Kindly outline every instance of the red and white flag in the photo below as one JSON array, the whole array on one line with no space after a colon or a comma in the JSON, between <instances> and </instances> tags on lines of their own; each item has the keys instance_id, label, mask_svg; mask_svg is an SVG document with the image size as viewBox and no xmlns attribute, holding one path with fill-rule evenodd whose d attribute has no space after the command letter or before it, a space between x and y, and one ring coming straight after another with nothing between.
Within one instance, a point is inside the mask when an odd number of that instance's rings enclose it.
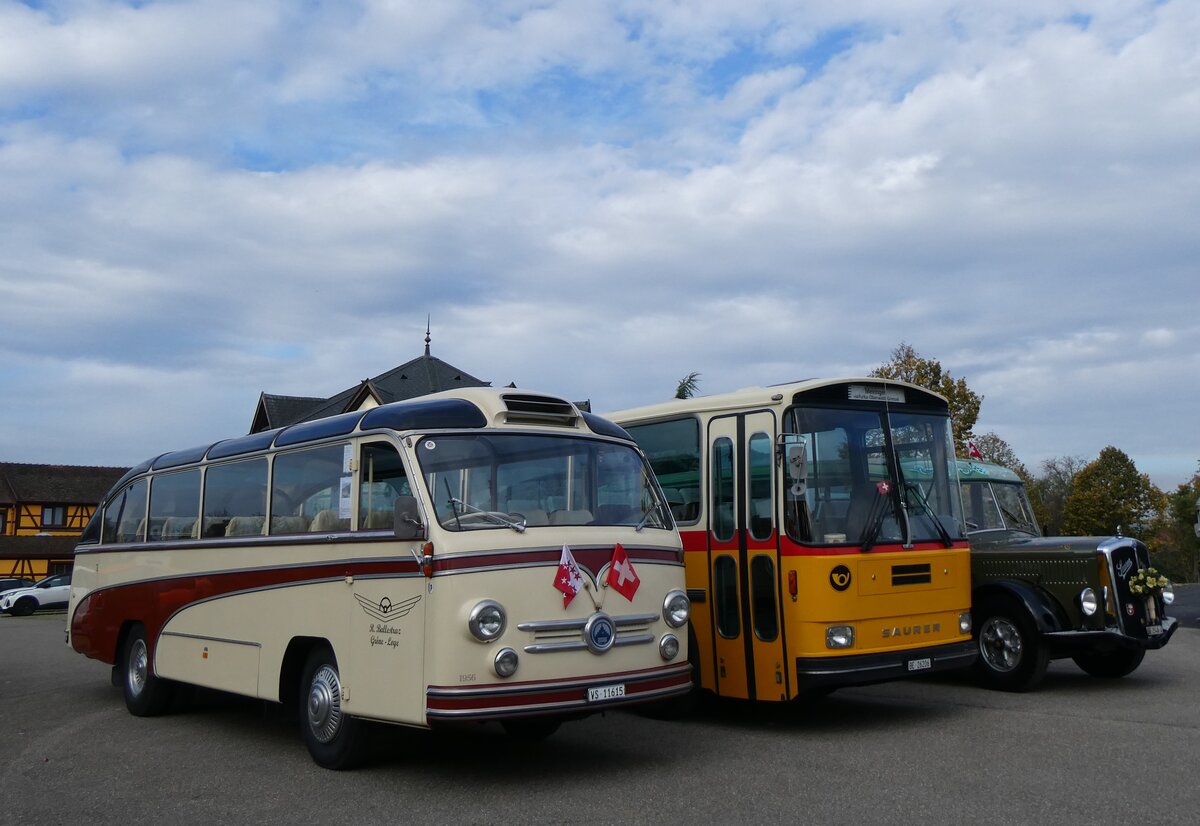
<instances>
[{"instance_id":1,"label":"red and white flag","mask_svg":"<svg viewBox=\"0 0 1200 826\"><path fill-rule=\"evenodd\" d=\"M564 594L563 608L568 606L573 599L584 586L583 576L568 546L564 543L554 582L554 587Z\"/></svg>"},{"instance_id":2,"label":"red and white flag","mask_svg":"<svg viewBox=\"0 0 1200 826\"><path fill-rule=\"evenodd\" d=\"M967 442L967 450L969 458L982 460L984 458L974 440L968 439Z\"/></svg>"},{"instance_id":3,"label":"red and white flag","mask_svg":"<svg viewBox=\"0 0 1200 826\"><path fill-rule=\"evenodd\" d=\"M632 601L640 584L640 580L627 554L621 544L615 546L606 581L607 585L611 586L628 600Z\"/></svg>"}]
</instances>

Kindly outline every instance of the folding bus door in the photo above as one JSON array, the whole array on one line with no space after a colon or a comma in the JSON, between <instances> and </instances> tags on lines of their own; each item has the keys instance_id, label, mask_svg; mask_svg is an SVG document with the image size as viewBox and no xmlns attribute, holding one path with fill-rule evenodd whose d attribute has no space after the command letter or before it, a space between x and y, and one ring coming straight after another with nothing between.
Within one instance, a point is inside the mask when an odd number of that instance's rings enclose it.
<instances>
[{"instance_id":1,"label":"folding bus door","mask_svg":"<svg viewBox=\"0 0 1200 826\"><path fill-rule=\"evenodd\" d=\"M788 698L788 669L785 662L779 608L779 575L775 500L774 417L769 411L716 418L710 424L707 444L709 456L708 529L716 692L721 696L779 701Z\"/></svg>"}]
</instances>

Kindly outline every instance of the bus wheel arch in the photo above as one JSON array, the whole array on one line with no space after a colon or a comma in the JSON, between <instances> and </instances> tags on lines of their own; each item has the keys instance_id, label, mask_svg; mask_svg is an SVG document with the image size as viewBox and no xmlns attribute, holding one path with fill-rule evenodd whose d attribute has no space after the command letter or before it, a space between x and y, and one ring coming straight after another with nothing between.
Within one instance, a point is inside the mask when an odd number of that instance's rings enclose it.
<instances>
[{"instance_id":1,"label":"bus wheel arch","mask_svg":"<svg viewBox=\"0 0 1200 826\"><path fill-rule=\"evenodd\" d=\"M315 762L325 768L340 770L352 768L360 763L363 758L366 732L364 723L345 711L339 670L333 649L323 641L308 649L299 686L297 705L304 742Z\"/></svg>"},{"instance_id":2,"label":"bus wheel arch","mask_svg":"<svg viewBox=\"0 0 1200 826\"><path fill-rule=\"evenodd\" d=\"M1023 602L1008 594L992 592L981 596L975 601L973 609L976 642L978 653L975 670L983 684L990 688L1009 691L1026 691L1035 687L1044 677L1049 661L1049 650L1042 640L1036 617Z\"/></svg>"}]
</instances>

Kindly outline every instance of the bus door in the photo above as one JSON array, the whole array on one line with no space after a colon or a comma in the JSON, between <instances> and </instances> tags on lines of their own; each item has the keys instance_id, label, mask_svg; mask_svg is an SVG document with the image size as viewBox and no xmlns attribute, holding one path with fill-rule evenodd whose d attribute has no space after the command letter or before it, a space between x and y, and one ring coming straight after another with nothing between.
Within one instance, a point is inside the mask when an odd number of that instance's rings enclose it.
<instances>
[{"instance_id":1,"label":"bus door","mask_svg":"<svg viewBox=\"0 0 1200 826\"><path fill-rule=\"evenodd\" d=\"M766 700L785 700L790 696L789 671L785 660L780 615L777 512L775 506L775 465L774 460L775 416L768 411L715 418L710 422L707 445L709 455L708 530L716 694L721 696Z\"/></svg>"}]
</instances>

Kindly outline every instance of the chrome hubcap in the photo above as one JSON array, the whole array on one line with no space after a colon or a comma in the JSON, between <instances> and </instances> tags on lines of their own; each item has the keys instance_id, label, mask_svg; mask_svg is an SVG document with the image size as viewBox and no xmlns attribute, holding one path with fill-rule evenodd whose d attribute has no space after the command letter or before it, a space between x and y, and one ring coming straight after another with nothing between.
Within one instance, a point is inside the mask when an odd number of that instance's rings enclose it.
<instances>
[{"instance_id":1,"label":"chrome hubcap","mask_svg":"<svg viewBox=\"0 0 1200 826\"><path fill-rule=\"evenodd\" d=\"M148 673L148 657L147 648L144 640L138 639L133 643L128 662L128 668L127 681L130 692L133 696L140 696L146 684Z\"/></svg>"},{"instance_id":2,"label":"chrome hubcap","mask_svg":"<svg viewBox=\"0 0 1200 826\"><path fill-rule=\"evenodd\" d=\"M1011 621L1003 617L991 617L984 624L979 635L980 653L988 666L995 670L1005 672L1013 670L1020 662L1023 649L1023 642L1020 632Z\"/></svg>"},{"instance_id":3,"label":"chrome hubcap","mask_svg":"<svg viewBox=\"0 0 1200 826\"><path fill-rule=\"evenodd\" d=\"M336 670L329 665L323 665L314 675L311 681L307 706L307 718L310 731L318 742L327 743L337 735L342 719L340 682Z\"/></svg>"}]
</instances>

